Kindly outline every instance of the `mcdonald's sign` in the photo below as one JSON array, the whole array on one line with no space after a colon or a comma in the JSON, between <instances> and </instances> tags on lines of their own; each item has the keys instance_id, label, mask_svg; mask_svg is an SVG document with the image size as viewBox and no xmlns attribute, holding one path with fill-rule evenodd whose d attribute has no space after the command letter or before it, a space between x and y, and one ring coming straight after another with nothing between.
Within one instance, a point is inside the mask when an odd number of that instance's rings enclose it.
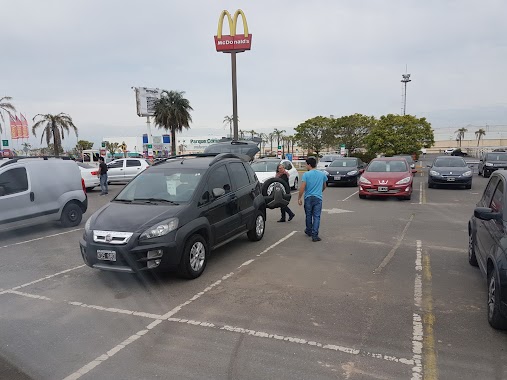
<instances>
[{"instance_id":1,"label":"mcdonald's sign","mask_svg":"<svg viewBox=\"0 0 507 380\"><path fill-rule=\"evenodd\" d=\"M221 12L219 19L217 35L215 37L215 41L216 51L228 53L235 52L242 52L251 49L252 34L249 34L248 27L245 15L242 10L239 9L235 12L233 18L227 10ZM244 33L237 35L236 32L238 19L241 14ZM228 21L229 27L230 35L223 35L223 23L226 16Z\"/></svg>"}]
</instances>

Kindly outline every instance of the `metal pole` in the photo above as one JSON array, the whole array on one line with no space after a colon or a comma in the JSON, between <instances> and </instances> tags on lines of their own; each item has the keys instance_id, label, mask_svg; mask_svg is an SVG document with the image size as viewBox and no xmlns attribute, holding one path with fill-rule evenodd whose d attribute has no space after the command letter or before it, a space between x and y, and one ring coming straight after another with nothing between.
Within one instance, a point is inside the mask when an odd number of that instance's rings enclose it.
<instances>
[{"instance_id":1,"label":"metal pole","mask_svg":"<svg viewBox=\"0 0 507 380\"><path fill-rule=\"evenodd\" d=\"M234 140L238 140L238 121L237 98L237 82L236 59L236 53L232 51L231 56L232 78L232 82L233 112L233 116L234 134L233 138Z\"/></svg>"},{"instance_id":2,"label":"metal pole","mask_svg":"<svg viewBox=\"0 0 507 380\"><path fill-rule=\"evenodd\" d=\"M153 139L151 131L150 117L148 115L147 117L147 122L146 120L148 135L148 144L153 144ZM150 157L150 150L148 147L147 150L148 157ZM151 151L151 156L153 156L153 148Z\"/></svg>"},{"instance_id":3,"label":"metal pole","mask_svg":"<svg viewBox=\"0 0 507 380\"><path fill-rule=\"evenodd\" d=\"M407 114L406 113L406 96L407 82L404 82L404 98L403 115Z\"/></svg>"}]
</instances>

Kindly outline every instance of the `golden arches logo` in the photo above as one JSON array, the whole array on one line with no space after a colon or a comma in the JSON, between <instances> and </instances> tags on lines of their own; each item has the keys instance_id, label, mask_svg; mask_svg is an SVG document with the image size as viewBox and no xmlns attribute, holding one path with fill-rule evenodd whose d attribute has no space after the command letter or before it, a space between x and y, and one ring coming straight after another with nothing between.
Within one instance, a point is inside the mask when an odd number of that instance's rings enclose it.
<instances>
[{"instance_id":1,"label":"golden arches logo","mask_svg":"<svg viewBox=\"0 0 507 380\"><path fill-rule=\"evenodd\" d=\"M216 50L220 52L240 52L251 49L251 40L252 36L249 32L247 21L244 12L240 9L238 9L233 16L226 10L221 11L219 18L217 34L215 37ZM237 36L237 27L239 16L241 16L243 27L243 33ZM228 35L223 35L223 26L225 17L227 18L230 34Z\"/></svg>"}]
</instances>

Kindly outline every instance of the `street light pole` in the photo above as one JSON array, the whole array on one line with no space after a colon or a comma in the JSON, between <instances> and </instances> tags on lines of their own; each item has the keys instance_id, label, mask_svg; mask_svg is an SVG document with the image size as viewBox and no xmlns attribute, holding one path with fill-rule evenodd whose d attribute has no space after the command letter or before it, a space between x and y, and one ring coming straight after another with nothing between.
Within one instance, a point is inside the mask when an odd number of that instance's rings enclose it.
<instances>
[{"instance_id":1,"label":"street light pole","mask_svg":"<svg viewBox=\"0 0 507 380\"><path fill-rule=\"evenodd\" d=\"M404 87L403 106L403 115L407 114L406 113L406 101L407 83L412 81L410 79L410 74L406 73L407 74L402 74L402 78L401 82L404 83Z\"/></svg>"},{"instance_id":2,"label":"street light pole","mask_svg":"<svg viewBox=\"0 0 507 380\"><path fill-rule=\"evenodd\" d=\"M232 77L232 84L233 118L233 124L234 128L233 133L233 139L238 141L238 121L237 98L237 79L236 56L236 52L230 52L231 57Z\"/></svg>"}]
</instances>

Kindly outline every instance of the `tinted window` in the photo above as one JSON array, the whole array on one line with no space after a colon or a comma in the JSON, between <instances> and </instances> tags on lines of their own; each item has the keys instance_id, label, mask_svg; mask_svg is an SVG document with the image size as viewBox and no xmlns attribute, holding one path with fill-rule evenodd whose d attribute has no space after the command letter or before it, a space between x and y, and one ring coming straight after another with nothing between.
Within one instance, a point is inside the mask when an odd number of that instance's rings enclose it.
<instances>
[{"instance_id":1,"label":"tinted window","mask_svg":"<svg viewBox=\"0 0 507 380\"><path fill-rule=\"evenodd\" d=\"M504 192L504 186L502 181L499 181L498 185L494 194L491 202L490 207L494 212L502 212L503 210L504 200L503 196Z\"/></svg>"},{"instance_id":2,"label":"tinted window","mask_svg":"<svg viewBox=\"0 0 507 380\"><path fill-rule=\"evenodd\" d=\"M125 166L130 167L134 167L141 166L141 162L138 160L127 160L127 165Z\"/></svg>"},{"instance_id":3,"label":"tinted window","mask_svg":"<svg viewBox=\"0 0 507 380\"><path fill-rule=\"evenodd\" d=\"M122 168L123 166L123 162L122 160L120 161L116 161L112 162L107 165L109 169L110 168Z\"/></svg>"},{"instance_id":4,"label":"tinted window","mask_svg":"<svg viewBox=\"0 0 507 380\"><path fill-rule=\"evenodd\" d=\"M489 161L507 161L507 153L489 153L488 155L487 153L486 160Z\"/></svg>"},{"instance_id":5,"label":"tinted window","mask_svg":"<svg viewBox=\"0 0 507 380\"><path fill-rule=\"evenodd\" d=\"M330 167L356 167L357 165L357 160L355 159L340 159L332 162L329 166Z\"/></svg>"},{"instance_id":6,"label":"tinted window","mask_svg":"<svg viewBox=\"0 0 507 380\"><path fill-rule=\"evenodd\" d=\"M499 180L499 176L495 176L490 179L490 180L484 192L482 199L483 204L489 205L490 200L493 194L493 192Z\"/></svg>"},{"instance_id":7,"label":"tinted window","mask_svg":"<svg viewBox=\"0 0 507 380\"><path fill-rule=\"evenodd\" d=\"M277 161L258 161L251 164L251 168L256 172L276 172L279 162Z\"/></svg>"},{"instance_id":8,"label":"tinted window","mask_svg":"<svg viewBox=\"0 0 507 380\"><path fill-rule=\"evenodd\" d=\"M213 189L217 188L221 188L225 190L226 194L231 192L231 181L227 170L225 164L213 170L210 174L209 181L208 179L209 187L212 194Z\"/></svg>"},{"instance_id":9,"label":"tinted window","mask_svg":"<svg viewBox=\"0 0 507 380\"><path fill-rule=\"evenodd\" d=\"M437 158L434 162L433 166L436 167L467 167L466 163L463 159L459 158Z\"/></svg>"},{"instance_id":10,"label":"tinted window","mask_svg":"<svg viewBox=\"0 0 507 380\"><path fill-rule=\"evenodd\" d=\"M367 169L368 172L404 172L408 171L406 161L374 161L370 163Z\"/></svg>"},{"instance_id":11,"label":"tinted window","mask_svg":"<svg viewBox=\"0 0 507 380\"><path fill-rule=\"evenodd\" d=\"M230 174L234 181L237 190L245 186L249 185L250 181L247 173L243 164L238 162L239 163L231 163L229 164Z\"/></svg>"},{"instance_id":12,"label":"tinted window","mask_svg":"<svg viewBox=\"0 0 507 380\"><path fill-rule=\"evenodd\" d=\"M15 168L5 172L0 175L0 196L4 196L21 192L28 190L28 182L26 170L25 168Z\"/></svg>"},{"instance_id":13,"label":"tinted window","mask_svg":"<svg viewBox=\"0 0 507 380\"><path fill-rule=\"evenodd\" d=\"M292 168L292 164L290 162L286 161L282 163L284 164L283 165L286 170L291 170Z\"/></svg>"}]
</instances>

